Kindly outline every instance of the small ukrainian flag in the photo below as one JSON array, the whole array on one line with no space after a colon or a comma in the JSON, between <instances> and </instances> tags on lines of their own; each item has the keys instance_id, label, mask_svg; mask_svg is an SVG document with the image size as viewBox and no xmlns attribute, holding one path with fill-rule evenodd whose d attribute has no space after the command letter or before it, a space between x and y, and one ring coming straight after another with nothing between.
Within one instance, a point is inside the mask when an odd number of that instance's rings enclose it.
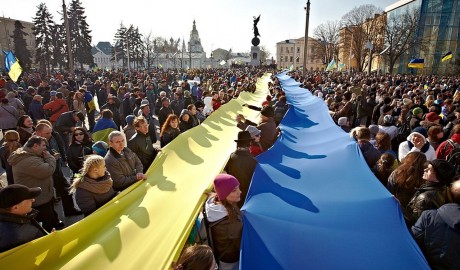
<instances>
[{"instance_id":1,"label":"small ukrainian flag","mask_svg":"<svg viewBox=\"0 0 460 270\"><path fill-rule=\"evenodd\" d=\"M441 62L444 62L452 58L453 56L452 57L452 53L450 50L449 52L442 56Z\"/></svg>"},{"instance_id":2,"label":"small ukrainian flag","mask_svg":"<svg viewBox=\"0 0 460 270\"><path fill-rule=\"evenodd\" d=\"M3 51L5 55L5 60L4 58L5 65L5 69L11 79L15 82L17 81L22 72L22 68L19 63L19 62L12 52L12 51L7 52Z\"/></svg>"},{"instance_id":3,"label":"small ukrainian flag","mask_svg":"<svg viewBox=\"0 0 460 270\"><path fill-rule=\"evenodd\" d=\"M423 69L424 67L424 59L411 59L408 65L409 68L419 69Z\"/></svg>"}]
</instances>

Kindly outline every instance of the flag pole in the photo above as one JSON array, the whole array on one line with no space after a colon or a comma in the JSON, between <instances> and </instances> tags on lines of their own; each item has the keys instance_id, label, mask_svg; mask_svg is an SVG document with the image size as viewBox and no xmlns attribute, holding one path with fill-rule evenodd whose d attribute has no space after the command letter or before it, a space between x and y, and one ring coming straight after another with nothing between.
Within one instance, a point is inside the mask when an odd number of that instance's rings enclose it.
<instances>
[{"instance_id":1,"label":"flag pole","mask_svg":"<svg viewBox=\"0 0 460 270\"><path fill-rule=\"evenodd\" d=\"M305 78L307 67L306 68L307 61L307 55L308 49L307 51L308 43L308 30L309 26L310 8L310 0L308 0L306 6L306 21L305 28L304 47L304 51L303 75Z\"/></svg>"}]
</instances>

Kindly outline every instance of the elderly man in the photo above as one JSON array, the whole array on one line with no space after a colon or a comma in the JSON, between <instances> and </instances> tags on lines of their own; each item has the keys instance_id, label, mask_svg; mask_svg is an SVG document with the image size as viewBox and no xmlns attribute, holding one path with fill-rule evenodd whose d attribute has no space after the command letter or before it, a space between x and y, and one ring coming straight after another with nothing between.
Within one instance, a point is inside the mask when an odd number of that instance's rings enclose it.
<instances>
[{"instance_id":1,"label":"elderly man","mask_svg":"<svg viewBox=\"0 0 460 270\"><path fill-rule=\"evenodd\" d=\"M241 199L238 203L239 207L242 207L248 192L251 181L255 168L257 164L257 160L251 155L249 148L252 140L253 140L249 131L240 131L238 134L238 138L234 141L237 143L236 147L236 151L231 154L229 159L225 167L224 171L231 175L235 177L240 181Z\"/></svg>"},{"instance_id":2,"label":"elderly man","mask_svg":"<svg viewBox=\"0 0 460 270\"><path fill-rule=\"evenodd\" d=\"M113 182L113 188L117 191L122 191L137 181L146 179L146 175L143 172L143 166L140 160L134 152L128 148L125 147L125 137L120 131L112 131L109 135L109 143L110 147L108 152L105 157L105 160L107 169L111 175Z\"/></svg>"},{"instance_id":3,"label":"elderly man","mask_svg":"<svg viewBox=\"0 0 460 270\"><path fill-rule=\"evenodd\" d=\"M416 223L411 229L412 234L423 252L432 269L460 269L460 251L457 244L460 243L460 179L451 184L450 191L453 203L448 203L443 205L438 209L424 211Z\"/></svg>"},{"instance_id":4,"label":"elderly man","mask_svg":"<svg viewBox=\"0 0 460 270\"><path fill-rule=\"evenodd\" d=\"M18 184L12 184L0 190L0 252L3 252L48 234L45 230L35 219L39 211L32 209L32 205L36 198L42 193L40 187L30 188L26 186Z\"/></svg>"},{"instance_id":5,"label":"elderly man","mask_svg":"<svg viewBox=\"0 0 460 270\"><path fill-rule=\"evenodd\" d=\"M150 134L150 125L146 118L139 116L134 119L134 125L136 132L128 141L128 146L139 158L143 166L143 172L145 173L150 166L154 160L158 152L158 150L153 147L153 145Z\"/></svg>"},{"instance_id":6,"label":"elderly man","mask_svg":"<svg viewBox=\"0 0 460 270\"><path fill-rule=\"evenodd\" d=\"M23 147L14 151L8 159L8 163L12 164L16 184L21 184L30 187L40 187L42 192L35 200L32 205L36 209L38 210L37 220L43 223L43 227L49 232L54 228L58 229L64 226L63 222L59 220L57 214L54 209L53 191L53 177L52 177L56 167L56 158L48 152L45 138L33 135L26 143Z\"/></svg>"}]
</instances>

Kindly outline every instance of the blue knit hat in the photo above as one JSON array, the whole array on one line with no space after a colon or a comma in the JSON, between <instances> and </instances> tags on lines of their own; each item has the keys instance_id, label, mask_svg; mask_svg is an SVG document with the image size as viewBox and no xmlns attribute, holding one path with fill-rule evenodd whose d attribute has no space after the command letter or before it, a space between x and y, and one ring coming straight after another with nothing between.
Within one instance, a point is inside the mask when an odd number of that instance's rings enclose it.
<instances>
[{"instance_id":1,"label":"blue knit hat","mask_svg":"<svg viewBox=\"0 0 460 270\"><path fill-rule=\"evenodd\" d=\"M132 125L134 121L135 117L134 115L128 115L128 117L127 115L125 119L127 124L128 125Z\"/></svg>"},{"instance_id":2,"label":"blue knit hat","mask_svg":"<svg viewBox=\"0 0 460 270\"><path fill-rule=\"evenodd\" d=\"M108 144L106 142L102 141L98 141L94 143L91 149L99 155L103 157L105 157L106 154L108 150Z\"/></svg>"},{"instance_id":3,"label":"blue knit hat","mask_svg":"<svg viewBox=\"0 0 460 270\"><path fill-rule=\"evenodd\" d=\"M415 128L414 128L412 132L417 132L421 134L426 138L428 137L428 134L426 129L420 126Z\"/></svg>"}]
</instances>

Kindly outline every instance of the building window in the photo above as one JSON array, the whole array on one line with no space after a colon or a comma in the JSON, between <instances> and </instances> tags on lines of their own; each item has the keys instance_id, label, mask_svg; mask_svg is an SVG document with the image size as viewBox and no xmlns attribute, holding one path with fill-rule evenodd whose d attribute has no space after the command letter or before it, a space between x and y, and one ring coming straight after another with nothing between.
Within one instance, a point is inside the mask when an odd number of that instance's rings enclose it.
<instances>
[{"instance_id":1,"label":"building window","mask_svg":"<svg viewBox=\"0 0 460 270\"><path fill-rule=\"evenodd\" d=\"M293 62L293 56L290 56L290 62Z\"/></svg>"},{"instance_id":2,"label":"building window","mask_svg":"<svg viewBox=\"0 0 460 270\"><path fill-rule=\"evenodd\" d=\"M286 50L286 53L289 53L289 48L287 46Z\"/></svg>"},{"instance_id":3,"label":"building window","mask_svg":"<svg viewBox=\"0 0 460 270\"><path fill-rule=\"evenodd\" d=\"M281 53L283 53L283 51L284 47L281 47Z\"/></svg>"},{"instance_id":4,"label":"building window","mask_svg":"<svg viewBox=\"0 0 460 270\"><path fill-rule=\"evenodd\" d=\"M285 56L285 61L283 62L288 62L288 56Z\"/></svg>"},{"instance_id":5,"label":"building window","mask_svg":"<svg viewBox=\"0 0 460 270\"><path fill-rule=\"evenodd\" d=\"M297 47L297 53L300 53L300 47Z\"/></svg>"}]
</instances>

